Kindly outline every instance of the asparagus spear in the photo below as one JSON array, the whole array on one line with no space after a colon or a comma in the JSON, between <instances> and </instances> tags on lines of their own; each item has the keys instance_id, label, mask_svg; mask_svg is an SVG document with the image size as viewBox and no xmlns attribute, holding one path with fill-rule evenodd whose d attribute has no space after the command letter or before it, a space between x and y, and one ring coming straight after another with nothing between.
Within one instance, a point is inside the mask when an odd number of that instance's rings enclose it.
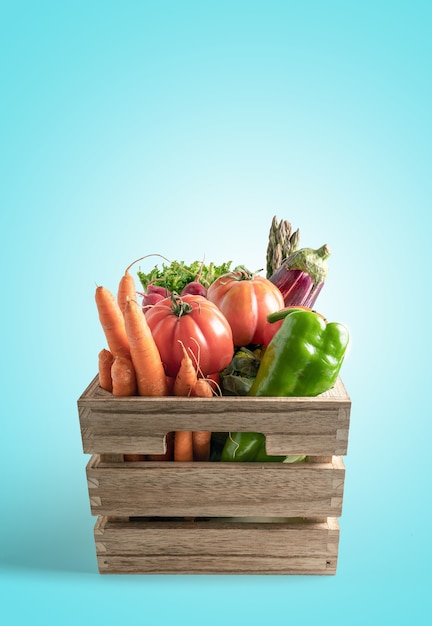
<instances>
[{"instance_id":1,"label":"asparagus spear","mask_svg":"<svg viewBox=\"0 0 432 626\"><path fill-rule=\"evenodd\" d=\"M283 260L292 254L298 247L300 235L299 230L292 232L291 223L285 220L278 221L276 216L273 216L269 234L269 239L266 258L266 272L267 278L270 278L274 273L282 264Z\"/></svg>"}]
</instances>

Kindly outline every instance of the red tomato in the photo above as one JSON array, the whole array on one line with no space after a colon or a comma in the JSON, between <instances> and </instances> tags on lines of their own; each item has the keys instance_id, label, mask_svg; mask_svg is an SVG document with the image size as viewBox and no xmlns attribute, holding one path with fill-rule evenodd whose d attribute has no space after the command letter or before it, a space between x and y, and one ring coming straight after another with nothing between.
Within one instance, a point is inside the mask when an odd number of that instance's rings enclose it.
<instances>
[{"instance_id":1,"label":"red tomato","mask_svg":"<svg viewBox=\"0 0 432 626\"><path fill-rule=\"evenodd\" d=\"M160 301L146 311L145 316L159 351L168 376L176 376L183 356L181 341L191 357L194 364L198 363L200 373L205 376L218 372L225 368L231 362L234 352L234 346L231 328L227 320L216 305L203 296L189 294L182 296L173 296Z\"/></svg>"},{"instance_id":2,"label":"red tomato","mask_svg":"<svg viewBox=\"0 0 432 626\"><path fill-rule=\"evenodd\" d=\"M241 267L220 277L208 287L207 298L216 304L228 320L231 326L235 346L241 347L250 344L262 344L264 339L264 331L267 315L279 310L284 307L284 299L279 289L266 278L254 275L244 268Z\"/></svg>"}]
</instances>

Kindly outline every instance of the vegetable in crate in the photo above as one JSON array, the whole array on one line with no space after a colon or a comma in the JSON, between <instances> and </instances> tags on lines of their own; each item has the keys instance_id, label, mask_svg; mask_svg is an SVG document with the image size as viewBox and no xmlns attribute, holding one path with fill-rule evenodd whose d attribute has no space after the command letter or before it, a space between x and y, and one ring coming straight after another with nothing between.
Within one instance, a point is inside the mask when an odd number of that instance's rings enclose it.
<instances>
[{"instance_id":1,"label":"vegetable in crate","mask_svg":"<svg viewBox=\"0 0 432 626\"><path fill-rule=\"evenodd\" d=\"M267 347L262 358L256 377L249 391L250 396L317 396L333 387L339 374L349 342L349 332L345 326L336 322L327 323L323 316L313 311L294 309L286 309L286 316L280 328Z\"/></svg>"},{"instance_id":2,"label":"vegetable in crate","mask_svg":"<svg viewBox=\"0 0 432 626\"><path fill-rule=\"evenodd\" d=\"M188 265L183 261L168 261L166 258L167 263L162 263L161 267L155 266L150 272L146 273L139 271L138 276L143 288L146 292L151 285L150 291L156 291L154 287L161 287L168 291L168 297L173 291L184 296L187 292L201 295L205 295L202 290L199 290L199 284L205 290L220 276L230 271L231 261L217 265L212 262L205 264L201 261L196 261Z\"/></svg>"},{"instance_id":3,"label":"vegetable in crate","mask_svg":"<svg viewBox=\"0 0 432 626\"><path fill-rule=\"evenodd\" d=\"M220 373L220 385L223 395L228 396L243 396L247 395L259 368L260 361L262 354L262 348L258 347L252 350L246 347L241 347L236 350L233 358L229 365Z\"/></svg>"},{"instance_id":4,"label":"vegetable in crate","mask_svg":"<svg viewBox=\"0 0 432 626\"><path fill-rule=\"evenodd\" d=\"M177 376L184 354L182 344L193 359L195 366L203 377L220 371L226 367L232 359L234 352L233 338L231 328L227 320L216 305L203 296L189 294L181 297L177 294L173 294L168 298L160 301L145 312L145 318L152 332L153 337L159 351L167 376Z\"/></svg>"},{"instance_id":5,"label":"vegetable in crate","mask_svg":"<svg viewBox=\"0 0 432 626\"><path fill-rule=\"evenodd\" d=\"M266 438L262 433L248 432L235 432L229 434L221 454L221 461L226 462L280 462L289 463L302 461L307 457L300 455L290 455L286 456L270 455L266 454Z\"/></svg>"},{"instance_id":6,"label":"vegetable in crate","mask_svg":"<svg viewBox=\"0 0 432 626\"><path fill-rule=\"evenodd\" d=\"M252 396L316 396L333 387L341 367L349 341L349 333L345 326L335 322L327 323L323 316L313 311L293 307L284 311L286 316L281 327L264 352L257 374L248 394ZM265 454L265 437L260 433L246 433L232 432L227 440L222 453L222 461L283 461L285 457L272 457ZM284 462L303 461L304 457L287 456Z\"/></svg>"},{"instance_id":7,"label":"vegetable in crate","mask_svg":"<svg viewBox=\"0 0 432 626\"><path fill-rule=\"evenodd\" d=\"M278 221L274 215L271 225L266 256L266 276L268 280L281 265L284 259L291 255L298 247L300 235L299 230L292 232L291 227L291 223L287 220Z\"/></svg>"},{"instance_id":8,"label":"vegetable in crate","mask_svg":"<svg viewBox=\"0 0 432 626\"><path fill-rule=\"evenodd\" d=\"M303 248L294 252L284 260L281 266L270 276L269 280L281 291L284 301L284 306L303 306L312 308L316 301L318 296L322 289L328 273L328 269L327 260L330 255L330 248L325 244L316 250L309 248Z\"/></svg>"},{"instance_id":9,"label":"vegetable in crate","mask_svg":"<svg viewBox=\"0 0 432 626\"><path fill-rule=\"evenodd\" d=\"M263 332L267 319L267 315L282 308L284 304L282 295L278 288L267 279L251 272L240 264L232 271L216 279L210 286L207 293L207 298L219 308L228 321L232 329L234 345L238 347L263 343Z\"/></svg>"}]
</instances>

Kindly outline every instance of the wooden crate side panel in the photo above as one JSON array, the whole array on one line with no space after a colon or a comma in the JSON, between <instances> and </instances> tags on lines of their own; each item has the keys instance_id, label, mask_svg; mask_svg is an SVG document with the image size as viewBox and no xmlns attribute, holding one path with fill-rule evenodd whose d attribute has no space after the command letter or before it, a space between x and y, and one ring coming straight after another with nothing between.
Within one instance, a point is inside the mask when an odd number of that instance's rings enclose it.
<instances>
[{"instance_id":1,"label":"wooden crate side panel","mask_svg":"<svg viewBox=\"0 0 432 626\"><path fill-rule=\"evenodd\" d=\"M95 537L99 571L103 573L165 573L198 574L212 573L235 574L335 574L338 554L339 528L335 517L324 523L297 522L279 523L193 522L108 522L106 518L99 518L95 528Z\"/></svg>"},{"instance_id":2,"label":"wooden crate side panel","mask_svg":"<svg viewBox=\"0 0 432 626\"><path fill-rule=\"evenodd\" d=\"M214 432L245 431L265 433L267 440L267 450L269 454L346 454L347 450L351 402L340 378L335 388L315 398L249 398L245 397L203 398L116 398L93 383L78 401L83 447L85 453L117 452L130 453L163 453L165 449L165 437L168 432L178 430L208 430Z\"/></svg>"},{"instance_id":3,"label":"wooden crate side panel","mask_svg":"<svg viewBox=\"0 0 432 626\"><path fill-rule=\"evenodd\" d=\"M262 464L254 463L151 463L100 464L98 457L93 457L87 467L87 475L92 515L137 516L258 516L293 517L337 517L341 515L342 509L345 469L340 457L333 457L333 463Z\"/></svg>"},{"instance_id":4,"label":"wooden crate side panel","mask_svg":"<svg viewBox=\"0 0 432 626\"><path fill-rule=\"evenodd\" d=\"M314 557L287 557L283 558L262 556L254 557L221 557L209 555L204 556L182 557L149 556L143 557L132 555L108 555L98 556L98 569L101 574L184 574L191 575L217 574L230 575L250 574L259 575L336 575L337 558L324 556Z\"/></svg>"},{"instance_id":5,"label":"wooden crate side panel","mask_svg":"<svg viewBox=\"0 0 432 626\"><path fill-rule=\"evenodd\" d=\"M262 552L269 556L280 557L287 557L294 554L298 556L316 556L322 554L324 550L333 556L337 553L339 530L330 528L328 523L310 523L306 521L290 522L229 522L212 520L206 521L140 521L108 522L105 516L105 523L99 521L95 527L95 537L97 553L155 555L201 555L240 556L244 555L255 556Z\"/></svg>"}]
</instances>

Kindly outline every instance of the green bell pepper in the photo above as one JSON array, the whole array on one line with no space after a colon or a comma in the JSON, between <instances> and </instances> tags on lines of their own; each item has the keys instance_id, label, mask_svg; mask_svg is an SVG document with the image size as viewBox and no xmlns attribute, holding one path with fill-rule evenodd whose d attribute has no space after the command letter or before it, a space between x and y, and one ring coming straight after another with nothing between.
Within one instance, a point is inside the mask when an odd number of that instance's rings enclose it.
<instances>
[{"instance_id":1,"label":"green bell pepper","mask_svg":"<svg viewBox=\"0 0 432 626\"><path fill-rule=\"evenodd\" d=\"M336 382L349 342L349 333L346 327L338 323L328 323L323 316L311 310L295 308L291 308L271 315L267 319L274 321L285 318L281 326L267 347L261 360L256 377L247 395L254 396L316 396L332 388ZM229 434L224 446L221 457L222 461L293 462L306 458L291 456L268 456L265 450L265 437L262 433L248 432L234 432Z\"/></svg>"},{"instance_id":2,"label":"green bell pepper","mask_svg":"<svg viewBox=\"0 0 432 626\"><path fill-rule=\"evenodd\" d=\"M234 432L229 434L222 451L221 458L222 462L230 461L245 462L282 462L289 463L304 460L306 456L298 455L288 455L283 456L273 455L268 455L265 448L266 442L265 434L253 432Z\"/></svg>"},{"instance_id":3,"label":"green bell pepper","mask_svg":"<svg viewBox=\"0 0 432 626\"><path fill-rule=\"evenodd\" d=\"M253 396L316 396L332 388L339 374L349 342L349 332L345 326L336 322L327 323L321 315L311 310L287 309L285 319L264 352L257 374L248 395Z\"/></svg>"}]
</instances>

